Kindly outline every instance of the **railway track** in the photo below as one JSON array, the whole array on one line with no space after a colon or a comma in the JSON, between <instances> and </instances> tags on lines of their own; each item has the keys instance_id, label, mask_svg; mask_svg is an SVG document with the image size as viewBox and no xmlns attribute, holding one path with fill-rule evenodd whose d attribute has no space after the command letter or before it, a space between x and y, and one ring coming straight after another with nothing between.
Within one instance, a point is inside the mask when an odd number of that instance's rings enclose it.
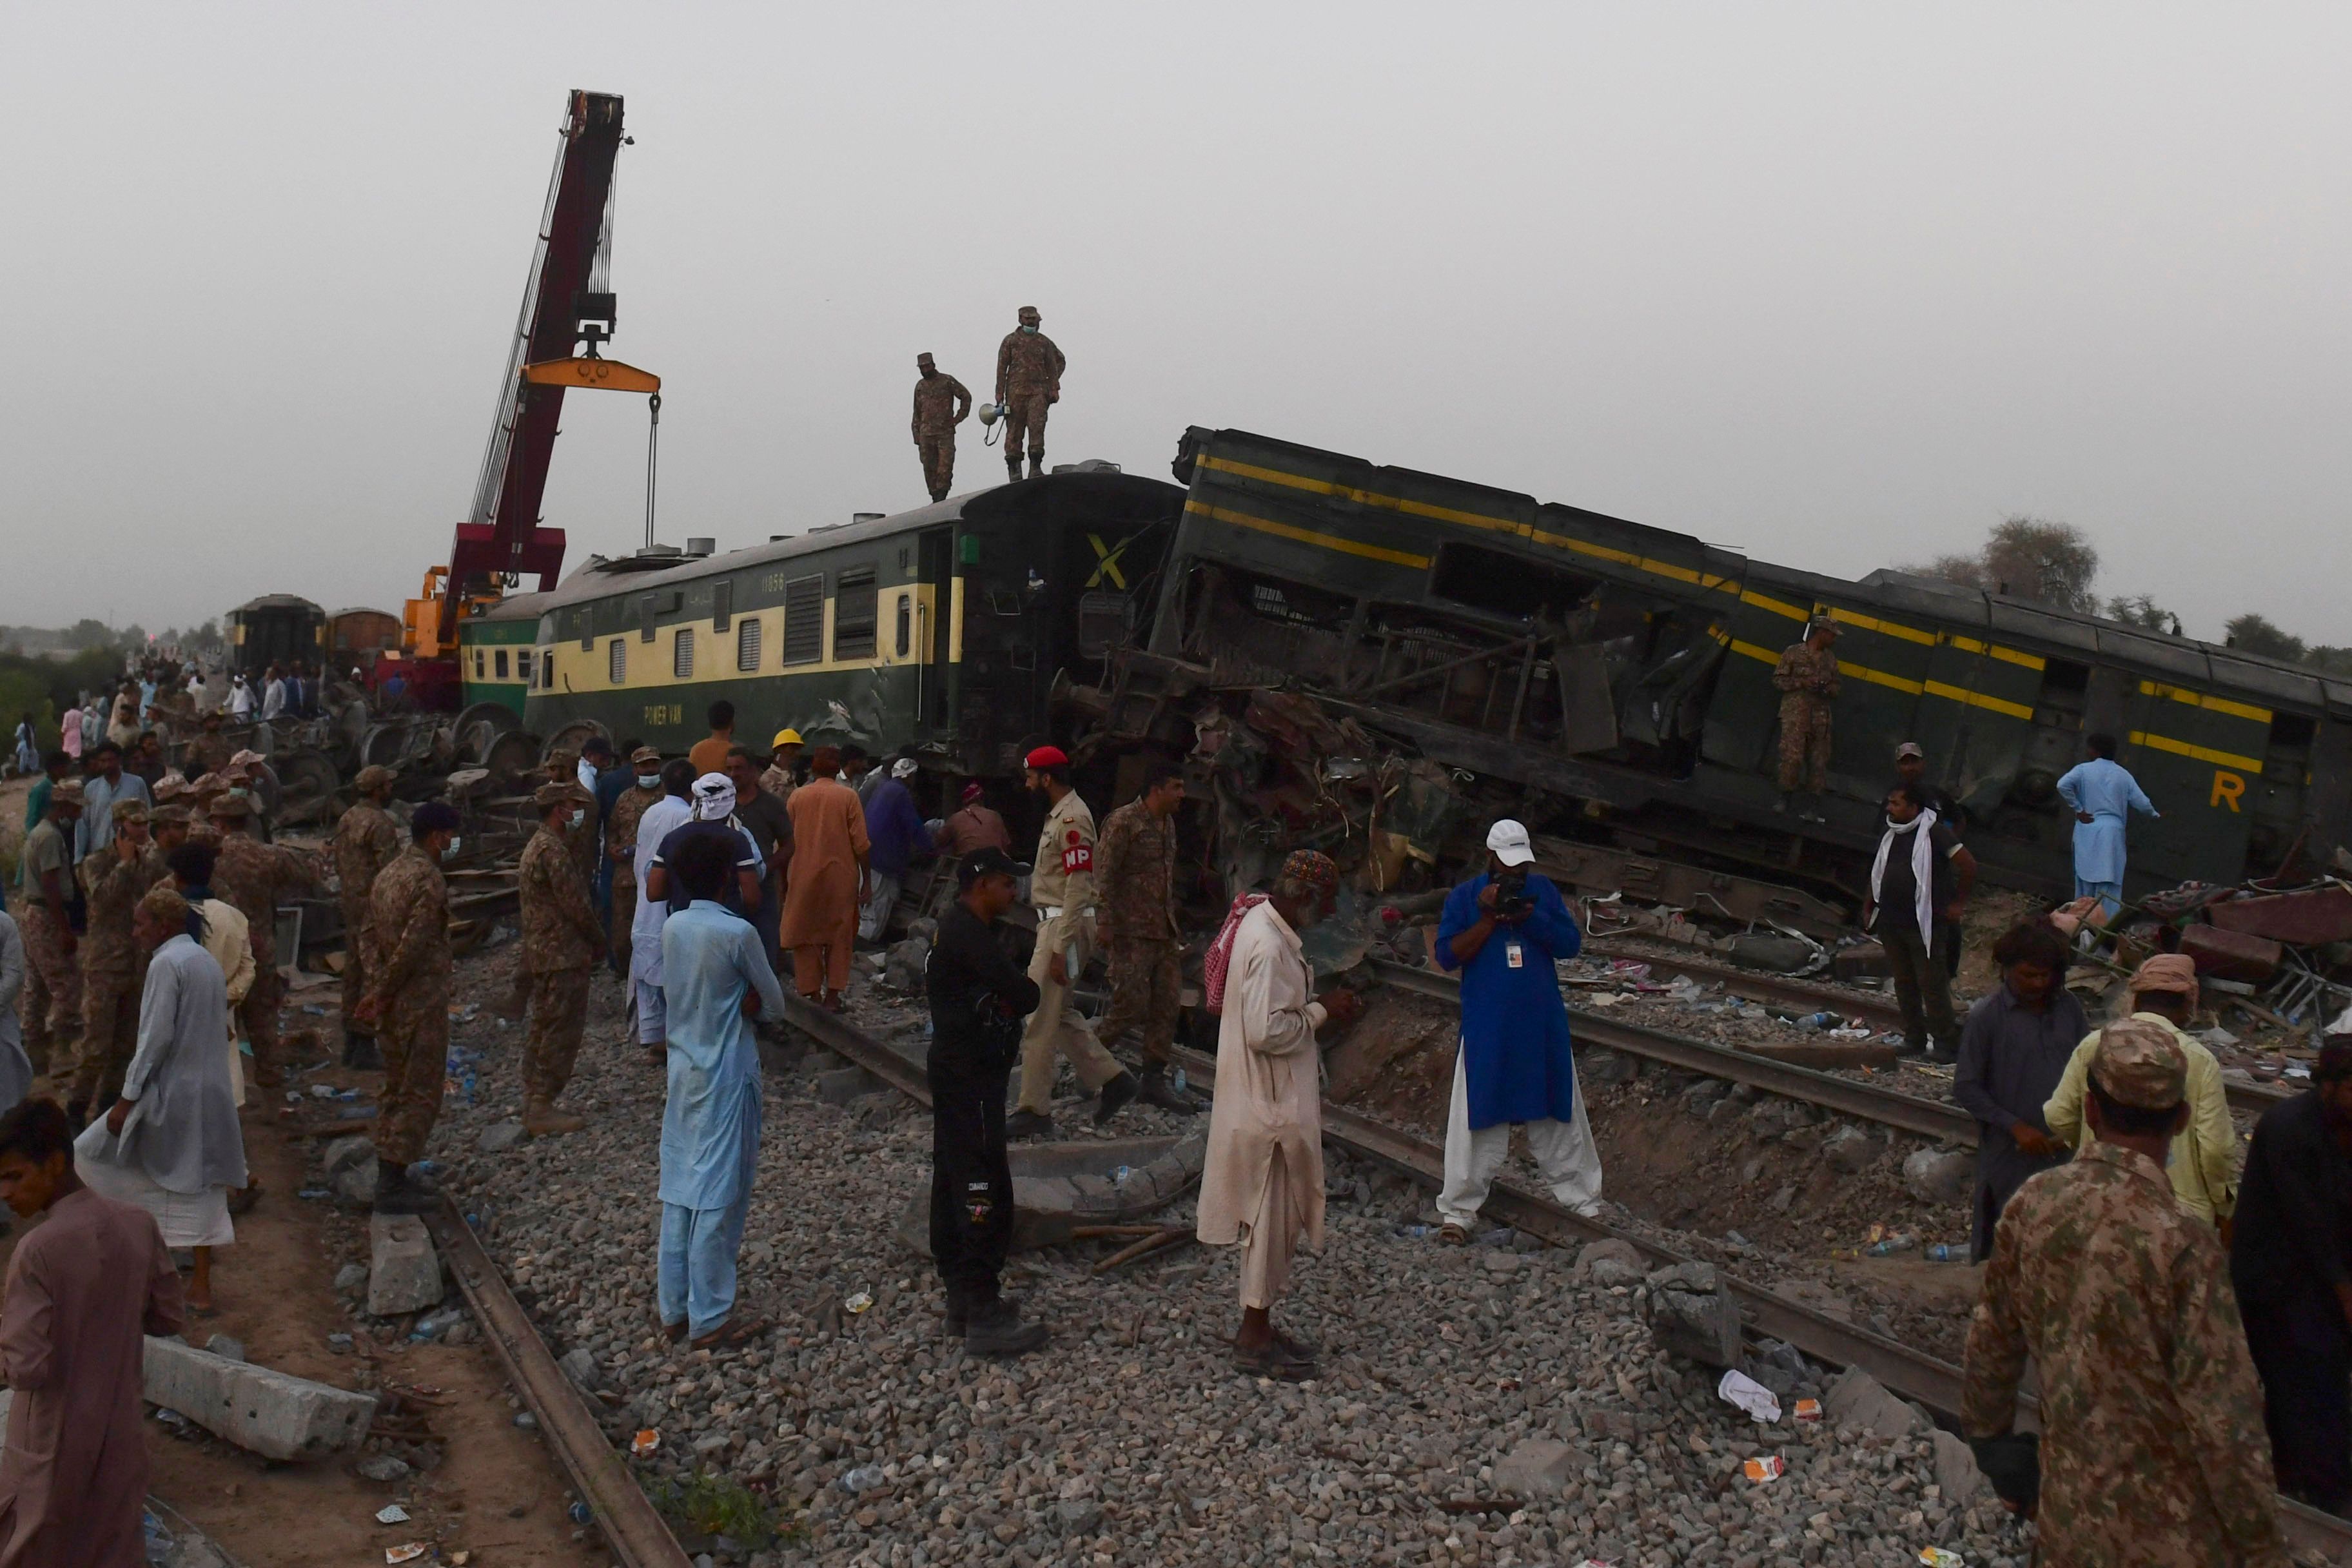
<instances>
[{"instance_id":1,"label":"railway track","mask_svg":"<svg viewBox=\"0 0 2352 1568\"><path fill-rule=\"evenodd\" d=\"M621 1568L691 1568L691 1562L611 1444L519 1303L453 1200L445 1196L442 1210L425 1216L425 1224L449 1266L469 1307L581 1499L589 1506Z\"/></svg>"},{"instance_id":2,"label":"railway track","mask_svg":"<svg viewBox=\"0 0 2352 1568\"><path fill-rule=\"evenodd\" d=\"M1859 1367L1894 1392L1949 1417L1958 1416L1963 1384L1960 1368L1868 1330L1856 1327L1759 1285L1718 1271L1724 1287L1738 1303L1745 1331L1782 1340L1813 1359L1841 1367ZM1657 1240L1573 1214L1542 1194L1528 1190L1507 1176L1496 1182L1485 1214L1563 1247L1601 1239L1624 1240L1656 1268L1699 1259ZM1324 1137L1433 1190L1443 1184L1443 1147L1430 1141L1326 1100L1322 1110ZM926 1074L919 1063L845 1019L787 997L787 1020L827 1047L927 1107L931 1103ZM2352 1568L2352 1524L2281 1497L2280 1510L2290 1547L2298 1552L2316 1548L2334 1563ZM1181 1046L1174 1053L1199 1087L1213 1091L1216 1071L1213 1058ZM2030 1422L2036 1412L2031 1394L2021 1394L2020 1418Z\"/></svg>"},{"instance_id":3,"label":"railway track","mask_svg":"<svg viewBox=\"0 0 2352 1568\"><path fill-rule=\"evenodd\" d=\"M1976 1123L1956 1105L1911 1096L1833 1074L1796 1067L1642 1025L1631 1024L1576 1005L1571 996L1567 1005L1576 1034L1596 1045L1757 1087L1927 1136L1948 1138L1972 1148L1977 1142ZM1450 1002L1458 1001L1459 983L1449 974L1374 958L1369 965L1382 982ZM1806 984L1784 979L1768 982L1744 972L1693 961L1654 959L1640 953L1642 960L1672 972L1736 980L1758 994L1734 991L1753 1000ZM2232 1110L2257 1116L2292 1096L2287 1089L2224 1079L2225 1095Z\"/></svg>"}]
</instances>

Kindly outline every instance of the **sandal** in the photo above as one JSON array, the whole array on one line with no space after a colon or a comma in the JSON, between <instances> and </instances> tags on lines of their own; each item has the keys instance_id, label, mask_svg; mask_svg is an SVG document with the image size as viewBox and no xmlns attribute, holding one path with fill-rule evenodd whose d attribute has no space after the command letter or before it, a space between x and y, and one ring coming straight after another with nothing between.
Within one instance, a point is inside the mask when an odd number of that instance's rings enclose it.
<instances>
[{"instance_id":1,"label":"sandal","mask_svg":"<svg viewBox=\"0 0 2352 1568\"><path fill-rule=\"evenodd\" d=\"M242 1216L252 1210L264 1194L264 1187L257 1181L249 1181L247 1185L230 1194L226 1201L227 1212L233 1216Z\"/></svg>"},{"instance_id":2,"label":"sandal","mask_svg":"<svg viewBox=\"0 0 2352 1568\"><path fill-rule=\"evenodd\" d=\"M1469 1244L1471 1238L1467 1228L1455 1222L1448 1221L1442 1226L1437 1236L1441 1245L1451 1247L1464 1247Z\"/></svg>"},{"instance_id":3,"label":"sandal","mask_svg":"<svg viewBox=\"0 0 2352 1568\"><path fill-rule=\"evenodd\" d=\"M1236 1345L1233 1353L1233 1364L1243 1374L1291 1383L1308 1381L1317 1374L1313 1360L1300 1361L1286 1355L1278 1339L1262 1346L1248 1350Z\"/></svg>"},{"instance_id":4,"label":"sandal","mask_svg":"<svg viewBox=\"0 0 2352 1568\"><path fill-rule=\"evenodd\" d=\"M774 1328L773 1321L763 1318L754 1318L745 1322L731 1317L718 1329L707 1335L688 1342L688 1349L712 1351L740 1347Z\"/></svg>"}]
</instances>

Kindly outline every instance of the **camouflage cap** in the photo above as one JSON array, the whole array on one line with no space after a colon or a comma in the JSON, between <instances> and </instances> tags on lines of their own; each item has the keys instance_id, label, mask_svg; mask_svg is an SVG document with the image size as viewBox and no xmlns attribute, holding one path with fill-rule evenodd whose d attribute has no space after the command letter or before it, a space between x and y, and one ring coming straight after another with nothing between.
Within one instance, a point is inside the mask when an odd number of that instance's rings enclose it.
<instances>
[{"instance_id":1,"label":"camouflage cap","mask_svg":"<svg viewBox=\"0 0 2352 1568\"><path fill-rule=\"evenodd\" d=\"M1042 316L1037 307L1031 305L1024 305L1019 309L1018 315L1019 319L1025 321L1034 319L1042 320Z\"/></svg>"},{"instance_id":2,"label":"camouflage cap","mask_svg":"<svg viewBox=\"0 0 2352 1568\"><path fill-rule=\"evenodd\" d=\"M392 770L380 764L369 764L360 770L354 779L354 787L362 792L392 786L397 777Z\"/></svg>"},{"instance_id":3,"label":"camouflage cap","mask_svg":"<svg viewBox=\"0 0 2352 1568\"><path fill-rule=\"evenodd\" d=\"M1833 637L1839 634L1840 628L1836 621L1828 614L1821 614L1811 616L1805 630L1808 637L1822 633L1826 633Z\"/></svg>"},{"instance_id":4,"label":"camouflage cap","mask_svg":"<svg viewBox=\"0 0 2352 1568\"><path fill-rule=\"evenodd\" d=\"M932 353L927 352L919 353L917 360L919 366L935 366L935 360Z\"/></svg>"},{"instance_id":5,"label":"camouflage cap","mask_svg":"<svg viewBox=\"0 0 2352 1568\"><path fill-rule=\"evenodd\" d=\"M649 745L641 745L630 754L629 761L634 764L658 764L664 761L663 756L658 749Z\"/></svg>"},{"instance_id":6,"label":"camouflage cap","mask_svg":"<svg viewBox=\"0 0 2352 1568\"><path fill-rule=\"evenodd\" d=\"M242 750L233 754L228 766L234 768L243 768L265 760L260 753L250 750Z\"/></svg>"},{"instance_id":7,"label":"camouflage cap","mask_svg":"<svg viewBox=\"0 0 2352 1568\"><path fill-rule=\"evenodd\" d=\"M151 824L157 827L187 826L191 821L191 814L187 807L176 805L163 805L155 808L151 816Z\"/></svg>"},{"instance_id":8,"label":"camouflage cap","mask_svg":"<svg viewBox=\"0 0 2352 1568\"><path fill-rule=\"evenodd\" d=\"M82 779L69 777L57 781L52 786L49 801L51 805L69 805L79 808L85 804L86 788Z\"/></svg>"},{"instance_id":9,"label":"camouflage cap","mask_svg":"<svg viewBox=\"0 0 2352 1568\"><path fill-rule=\"evenodd\" d=\"M533 793L534 805L543 813L559 805L573 804L586 804L593 798L575 782L557 781L540 785Z\"/></svg>"},{"instance_id":10,"label":"camouflage cap","mask_svg":"<svg viewBox=\"0 0 2352 1568\"><path fill-rule=\"evenodd\" d=\"M190 786L191 792L200 799L209 795L224 793L231 787L229 781L217 773L206 773L195 780Z\"/></svg>"},{"instance_id":11,"label":"camouflage cap","mask_svg":"<svg viewBox=\"0 0 2352 1568\"><path fill-rule=\"evenodd\" d=\"M116 823L147 823L151 817L151 808L147 803L132 798L113 801L110 809L111 819Z\"/></svg>"},{"instance_id":12,"label":"camouflage cap","mask_svg":"<svg viewBox=\"0 0 2352 1568\"><path fill-rule=\"evenodd\" d=\"M155 801L160 804L173 800L189 792L189 785L185 778L175 773L167 773L152 785L152 794Z\"/></svg>"},{"instance_id":13,"label":"camouflage cap","mask_svg":"<svg viewBox=\"0 0 2352 1568\"><path fill-rule=\"evenodd\" d=\"M2186 1057L2168 1028L2154 1022L2134 1019L2110 1024L2102 1029L2090 1068L2100 1089L2116 1103L2158 1111L2180 1104L2185 1093Z\"/></svg>"},{"instance_id":14,"label":"camouflage cap","mask_svg":"<svg viewBox=\"0 0 2352 1568\"><path fill-rule=\"evenodd\" d=\"M252 816L253 808L250 800L242 795L226 794L208 806L209 815L215 819L240 821L247 820Z\"/></svg>"}]
</instances>

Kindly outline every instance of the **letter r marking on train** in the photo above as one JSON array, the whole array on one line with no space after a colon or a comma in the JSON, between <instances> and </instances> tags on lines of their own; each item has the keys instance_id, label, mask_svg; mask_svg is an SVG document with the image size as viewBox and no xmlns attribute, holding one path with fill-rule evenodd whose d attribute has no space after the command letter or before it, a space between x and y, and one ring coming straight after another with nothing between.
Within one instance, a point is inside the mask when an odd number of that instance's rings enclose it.
<instances>
[{"instance_id":1,"label":"letter r marking on train","mask_svg":"<svg viewBox=\"0 0 2352 1568\"><path fill-rule=\"evenodd\" d=\"M2217 806L2225 803L2233 814L2242 812L2241 800L2246 787L2246 781L2242 775L2223 770L2215 770L2209 806Z\"/></svg>"},{"instance_id":2,"label":"letter r marking on train","mask_svg":"<svg viewBox=\"0 0 2352 1568\"><path fill-rule=\"evenodd\" d=\"M1107 546L1099 535L1090 533L1087 537L1097 558L1097 565L1085 585L1089 588L1098 587L1107 576L1113 586L1123 591L1128 585L1118 563L1133 537L1123 540L1115 547Z\"/></svg>"}]
</instances>

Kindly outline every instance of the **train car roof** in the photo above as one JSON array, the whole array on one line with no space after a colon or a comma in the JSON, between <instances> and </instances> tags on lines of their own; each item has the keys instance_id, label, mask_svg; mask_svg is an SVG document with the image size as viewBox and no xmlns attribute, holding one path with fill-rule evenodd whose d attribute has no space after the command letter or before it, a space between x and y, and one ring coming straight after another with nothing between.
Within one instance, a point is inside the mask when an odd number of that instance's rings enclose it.
<instances>
[{"instance_id":1,"label":"train car roof","mask_svg":"<svg viewBox=\"0 0 2352 1568\"><path fill-rule=\"evenodd\" d=\"M550 592L508 595L478 619L504 620L539 616L554 609L621 592L696 581L719 573L738 571L856 545L911 531L964 521L985 524L1039 495L1124 496L1133 500L1162 499L1172 514L1185 493L1173 484L1102 467L1080 468L983 488L917 509L841 524L822 525L761 543L705 556L639 555L612 558L592 555Z\"/></svg>"},{"instance_id":2,"label":"train car roof","mask_svg":"<svg viewBox=\"0 0 2352 1568\"><path fill-rule=\"evenodd\" d=\"M399 619L395 614L371 606L353 605L332 611L329 618L336 619L353 615L373 615L393 619Z\"/></svg>"},{"instance_id":3,"label":"train car roof","mask_svg":"<svg viewBox=\"0 0 2352 1568\"><path fill-rule=\"evenodd\" d=\"M227 613L231 615L238 615L267 610L306 610L322 615L323 611L319 605L303 597L289 594L271 594L258 596L236 606Z\"/></svg>"}]
</instances>

